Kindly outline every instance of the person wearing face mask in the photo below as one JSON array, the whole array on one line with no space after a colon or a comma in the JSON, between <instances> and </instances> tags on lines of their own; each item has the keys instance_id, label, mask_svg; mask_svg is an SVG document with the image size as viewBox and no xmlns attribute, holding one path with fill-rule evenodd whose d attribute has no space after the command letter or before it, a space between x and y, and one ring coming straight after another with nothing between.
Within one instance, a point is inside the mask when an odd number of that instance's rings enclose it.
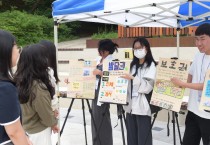
<instances>
[{"instance_id":1,"label":"person wearing face mask","mask_svg":"<svg viewBox=\"0 0 210 145\"><path fill-rule=\"evenodd\" d=\"M16 66L16 63L19 56L19 51L17 47L15 38L13 35L6 31L2 30L0 30L0 145L32 145L29 141L21 124L21 110L20 105L18 99L18 92L14 82L13 77L12 67Z\"/></svg>"},{"instance_id":2,"label":"person wearing face mask","mask_svg":"<svg viewBox=\"0 0 210 145\"><path fill-rule=\"evenodd\" d=\"M113 60L113 58L112 54L117 50L118 45L111 40L109 39L105 39L100 41L99 40L98 49L98 50L100 57L97 62L97 67L93 72L94 75L96 75L96 83L95 94L95 98L92 102L92 109L93 117L95 120L97 131L98 131L100 132L96 132L93 122L93 120L91 120L92 131L92 135L93 145L113 145L112 130L110 115L110 114L109 110L107 110L104 119L103 116L104 113L106 108L110 108L108 104L102 104L99 102L98 101L98 96L103 67L103 61L106 60ZM100 122L102 121L103 118L103 122L101 128L99 130ZM98 136L96 135L99 134Z\"/></svg>"},{"instance_id":3,"label":"person wearing face mask","mask_svg":"<svg viewBox=\"0 0 210 145\"><path fill-rule=\"evenodd\" d=\"M129 80L128 91L127 97L128 105L124 106L126 113L127 135L127 141L128 145L152 145L152 136L150 128L151 126L151 110L150 108L148 99L146 95L151 93L152 89L153 90L156 72L156 65L157 65L153 57L151 52L150 45L146 38L142 37L138 37L140 38L135 39L133 43L133 52L134 56L132 61L131 63L130 74L126 74L122 77Z\"/></svg>"}]
</instances>

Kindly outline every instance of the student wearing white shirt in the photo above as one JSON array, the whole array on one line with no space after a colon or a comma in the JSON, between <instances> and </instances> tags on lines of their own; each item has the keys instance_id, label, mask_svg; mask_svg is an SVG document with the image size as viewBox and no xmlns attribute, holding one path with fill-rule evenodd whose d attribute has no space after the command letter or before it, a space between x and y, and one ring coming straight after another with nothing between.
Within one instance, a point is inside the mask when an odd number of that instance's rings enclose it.
<instances>
[{"instance_id":1,"label":"student wearing white shirt","mask_svg":"<svg viewBox=\"0 0 210 145\"><path fill-rule=\"evenodd\" d=\"M96 132L93 122L94 121L91 121L92 131L92 135L93 145L113 145L112 129L110 115L109 108L109 104L102 104L99 102L98 101L98 96L103 67L103 61L106 60L113 60L112 54L117 50L118 45L111 40L109 39L106 39L99 41L98 48L99 55L101 56L99 60L98 58L97 70L96 68L93 72L94 75L96 75L96 83L95 94L95 98L92 102L92 107L93 117L95 121L97 130L100 132ZM102 120L103 118L103 122L101 127L99 131L99 128L100 124ZM103 116L103 115L106 109L105 117L103 117ZM98 138L97 135L97 134L99 134ZM99 140L100 137L100 142Z\"/></svg>"},{"instance_id":2,"label":"student wearing white shirt","mask_svg":"<svg viewBox=\"0 0 210 145\"><path fill-rule=\"evenodd\" d=\"M146 98L146 94L149 94L153 89L156 71L156 62L155 62L151 52L150 45L146 38L142 37L138 37L140 38L135 39L133 43L133 52L134 56L132 61L131 64L131 69L130 74L126 74L122 77L132 81L129 81L128 90L128 98L127 96L128 105L124 107L124 108L126 112L127 134L127 139L128 145L152 145L152 136L150 128L151 128L151 110L149 105L148 98Z\"/></svg>"},{"instance_id":3,"label":"student wearing white shirt","mask_svg":"<svg viewBox=\"0 0 210 145\"><path fill-rule=\"evenodd\" d=\"M210 24L205 23L205 24L200 25L197 29L195 33L195 41L196 45L198 48L199 52L195 55L194 59L189 71L187 83L183 82L180 80L176 78L172 78L171 81L176 85L186 88L190 88L190 93L188 105L188 112L185 123L186 125L183 141L183 145L199 145L202 137L203 145L209 145L210 141L210 113L203 110L199 110L199 105L201 97L206 73L209 68L210 70Z\"/></svg>"}]
</instances>

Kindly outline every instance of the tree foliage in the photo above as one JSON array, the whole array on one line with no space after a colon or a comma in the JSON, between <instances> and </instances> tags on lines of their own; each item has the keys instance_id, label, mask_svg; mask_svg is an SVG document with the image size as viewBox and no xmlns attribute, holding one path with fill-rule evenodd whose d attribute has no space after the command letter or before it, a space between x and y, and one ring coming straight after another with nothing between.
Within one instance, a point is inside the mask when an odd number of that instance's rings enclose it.
<instances>
[{"instance_id":1,"label":"tree foliage","mask_svg":"<svg viewBox=\"0 0 210 145\"><path fill-rule=\"evenodd\" d=\"M0 23L1 21L0 29L8 30L9 31L13 33L17 38L17 42L21 45L25 45L33 43L37 43L39 41L43 39L53 40L53 20L54 19L43 16L28 14L26 12L22 12L15 10L11 10L13 11L8 11L1 13L0 14ZM73 36L72 31L73 28L69 28L65 25L60 25L59 28L59 36L62 36L58 39L62 40L71 39L76 36Z\"/></svg>"},{"instance_id":2,"label":"tree foliage","mask_svg":"<svg viewBox=\"0 0 210 145\"><path fill-rule=\"evenodd\" d=\"M52 7L51 9L52 2L55 0L0 0L2 4L0 7L0 11L4 11L11 10L15 8L16 10L25 11L28 13L35 14L44 15L48 17L52 17L51 16Z\"/></svg>"}]
</instances>

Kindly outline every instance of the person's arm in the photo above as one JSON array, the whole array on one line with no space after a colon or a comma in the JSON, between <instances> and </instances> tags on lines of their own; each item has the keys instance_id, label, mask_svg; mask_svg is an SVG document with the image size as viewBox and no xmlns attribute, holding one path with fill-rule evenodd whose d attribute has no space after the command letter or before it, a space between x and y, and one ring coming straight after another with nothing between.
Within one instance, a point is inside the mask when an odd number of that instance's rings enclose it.
<instances>
[{"instance_id":1,"label":"person's arm","mask_svg":"<svg viewBox=\"0 0 210 145\"><path fill-rule=\"evenodd\" d=\"M22 127L19 118L18 120L11 124L7 125L4 126L7 133L7 134L12 141L14 145L32 145L27 138L27 137Z\"/></svg>"},{"instance_id":2,"label":"person's arm","mask_svg":"<svg viewBox=\"0 0 210 145\"><path fill-rule=\"evenodd\" d=\"M187 83L192 83L192 75L190 74L188 74Z\"/></svg>"},{"instance_id":3,"label":"person's arm","mask_svg":"<svg viewBox=\"0 0 210 145\"><path fill-rule=\"evenodd\" d=\"M134 78L134 76L130 74L126 73L124 74L122 74L124 75L120 77L128 80L133 80Z\"/></svg>"},{"instance_id":4,"label":"person's arm","mask_svg":"<svg viewBox=\"0 0 210 145\"><path fill-rule=\"evenodd\" d=\"M93 75L98 75L103 76L103 72L102 71L98 69L94 69L93 71Z\"/></svg>"},{"instance_id":5,"label":"person's arm","mask_svg":"<svg viewBox=\"0 0 210 145\"><path fill-rule=\"evenodd\" d=\"M6 131L7 134L12 142L16 145L31 145L29 142L23 129L20 122L20 105L18 99L17 91L15 87L12 83L6 82L5 81L4 86L1 86L0 90L0 125L4 127Z\"/></svg>"},{"instance_id":6,"label":"person's arm","mask_svg":"<svg viewBox=\"0 0 210 145\"><path fill-rule=\"evenodd\" d=\"M171 81L173 84L181 87L186 88L197 90L203 90L204 83L192 83L192 75L188 74L188 77L187 82L184 82L177 78L172 78Z\"/></svg>"}]
</instances>

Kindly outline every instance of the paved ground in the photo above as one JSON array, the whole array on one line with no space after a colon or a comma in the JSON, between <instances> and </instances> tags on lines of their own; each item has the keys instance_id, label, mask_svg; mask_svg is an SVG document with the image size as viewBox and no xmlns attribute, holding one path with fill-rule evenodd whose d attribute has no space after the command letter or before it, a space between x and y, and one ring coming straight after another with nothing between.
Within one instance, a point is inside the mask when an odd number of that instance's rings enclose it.
<instances>
[{"instance_id":1,"label":"paved ground","mask_svg":"<svg viewBox=\"0 0 210 145\"><path fill-rule=\"evenodd\" d=\"M60 141L61 139L61 145L85 145L85 138L83 120L82 110L74 109L72 109L68 118L62 135ZM153 134L153 145L173 145L173 130L172 123L169 124L170 132L170 136L167 136L167 123L158 121L155 121L152 132ZM113 137L114 145L123 145L122 138L122 134L120 126L120 121L116 118L118 118L116 114L111 114L111 117L113 129ZM86 109L85 114L86 119L87 139L88 145L92 145L91 132L91 118L89 113ZM67 108L62 108L60 109L61 113L60 120L62 125L64 121L67 112ZM53 145L55 145L57 140L57 134L54 134L52 138L53 138ZM180 145L178 135L176 131L176 145ZM183 136L184 127L185 126L180 126L181 133ZM114 128L114 127L118 122L118 126Z\"/></svg>"},{"instance_id":2,"label":"paved ground","mask_svg":"<svg viewBox=\"0 0 210 145\"><path fill-rule=\"evenodd\" d=\"M60 140L61 140L61 145L85 145L85 139L83 121L83 117L81 107L81 102L79 101L75 101L72 109L69 116L63 133ZM152 132L153 136L153 145L173 145L173 127L171 121L169 125L170 131L170 136L167 136L167 123L162 120L167 120L167 112L161 111L158 116L158 118L155 122ZM113 129L113 135L114 145L123 145L121 132L120 123L117 118L116 111L116 106L112 105L111 108L111 117ZM59 43L58 47L61 48L85 48L86 46L86 39L89 39L87 38L82 38L82 39ZM68 98L61 98L60 101L60 108L61 106L60 112L61 116L60 117L60 124L62 125L64 121L67 111L68 107L70 103L70 99ZM92 145L90 120L91 120L88 110L86 110L86 119L87 139L88 145ZM183 136L184 128L184 118L179 121L181 122L179 128L180 128L181 136ZM57 141L57 134L56 134L52 136L53 141L53 145L55 145ZM176 145L180 145L180 143L177 131L176 132ZM115 129L114 127L117 123L118 121L118 125ZM63 57L61 54L59 59L62 59ZM183 115L178 115L182 118Z\"/></svg>"}]
</instances>

